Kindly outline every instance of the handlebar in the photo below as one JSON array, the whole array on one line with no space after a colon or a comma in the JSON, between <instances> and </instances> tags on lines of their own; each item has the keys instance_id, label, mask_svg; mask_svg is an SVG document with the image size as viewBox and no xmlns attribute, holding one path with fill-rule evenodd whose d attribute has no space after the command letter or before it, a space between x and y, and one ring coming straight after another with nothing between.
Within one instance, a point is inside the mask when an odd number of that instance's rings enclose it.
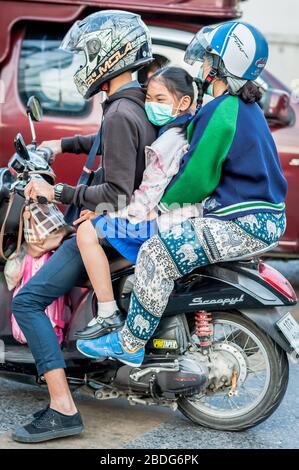
<instances>
[{"instance_id":1,"label":"handlebar","mask_svg":"<svg viewBox=\"0 0 299 470\"><path fill-rule=\"evenodd\" d=\"M41 155L49 164L53 163L53 150L48 147L39 147L39 148L35 150L35 152Z\"/></svg>"},{"instance_id":2,"label":"handlebar","mask_svg":"<svg viewBox=\"0 0 299 470\"><path fill-rule=\"evenodd\" d=\"M49 202L47 198L43 196L38 196L37 198L37 202L42 205L46 205ZM15 187L16 191L21 197L25 197L24 194L24 189L26 188L19 188ZM30 203L34 201L30 199L28 202Z\"/></svg>"},{"instance_id":3,"label":"handlebar","mask_svg":"<svg viewBox=\"0 0 299 470\"><path fill-rule=\"evenodd\" d=\"M7 187L3 186L0 189L0 205L3 201L8 200L9 200L10 192L10 191ZM47 198L43 196L38 196L37 198L37 202L42 205L46 205L49 202ZM20 196L24 198L24 189L26 188L17 187L16 185L15 189L16 193L20 195ZM28 200L30 201L26 201L25 205L26 204L33 202L32 200Z\"/></svg>"}]
</instances>

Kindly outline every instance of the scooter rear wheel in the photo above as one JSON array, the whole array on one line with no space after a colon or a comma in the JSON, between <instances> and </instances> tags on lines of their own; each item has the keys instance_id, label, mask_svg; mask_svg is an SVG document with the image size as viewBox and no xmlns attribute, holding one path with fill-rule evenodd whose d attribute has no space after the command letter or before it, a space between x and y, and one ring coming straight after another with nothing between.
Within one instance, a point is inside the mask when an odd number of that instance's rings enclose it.
<instances>
[{"instance_id":1,"label":"scooter rear wheel","mask_svg":"<svg viewBox=\"0 0 299 470\"><path fill-rule=\"evenodd\" d=\"M215 361L220 358L234 363L238 378L237 383L237 394L229 395L232 389L231 383L214 392L211 390L192 397L178 399L178 406L181 412L196 424L217 430L228 431L242 431L257 425L267 419L276 409L280 404L287 389L289 373L289 367L287 355L269 336L262 331L250 320L235 312L218 312L213 314L214 333L213 340L213 351L216 352ZM196 345L197 337L193 329L192 339Z\"/></svg>"}]
</instances>

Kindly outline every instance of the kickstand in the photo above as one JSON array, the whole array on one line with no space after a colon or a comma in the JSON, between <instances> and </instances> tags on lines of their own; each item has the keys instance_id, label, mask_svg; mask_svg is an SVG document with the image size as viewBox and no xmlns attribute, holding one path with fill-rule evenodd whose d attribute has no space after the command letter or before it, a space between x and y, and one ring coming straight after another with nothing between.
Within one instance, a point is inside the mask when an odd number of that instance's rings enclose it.
<instances>
[{"instance_id":1,"label":"kickstand","mask_svg":"<svg viewBox=\"0 0 299 470\"><path fill-rule=\"evenodd\" d=\"M156 375L152 375L149 381L149 387L151 396L154 401L159 402L161 401L161 396L160 398L157 392L157 390Z\"/></svg>"}]
</instances>

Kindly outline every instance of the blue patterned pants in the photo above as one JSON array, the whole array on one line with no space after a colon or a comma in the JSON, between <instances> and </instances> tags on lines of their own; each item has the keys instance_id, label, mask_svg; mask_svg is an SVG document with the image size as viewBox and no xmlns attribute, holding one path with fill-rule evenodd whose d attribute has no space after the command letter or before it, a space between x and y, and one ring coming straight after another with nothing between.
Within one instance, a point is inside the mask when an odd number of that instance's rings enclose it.
<instances>
[{"instance_id":1,"label":"blue patterned pants","mask_svg":"<svg viewBox=\"0 0 299 470\"><path fill-rule=\"evenodd\" d=\"M271 213L258 213L231 220L220 220L212 218L192 218L168 231L154 236L144 243L140 249L136 265L134 289L132 293L129 311L126 323L122 331L122 337L125 344L129 349L135 349L144 345L150 339L158 325L173 289L175 280L201 266L220 262L229 261L242 256L254 256L279 240L286 228L286 219L284 213L275 214Z\"/></svg>"}]
</instances>

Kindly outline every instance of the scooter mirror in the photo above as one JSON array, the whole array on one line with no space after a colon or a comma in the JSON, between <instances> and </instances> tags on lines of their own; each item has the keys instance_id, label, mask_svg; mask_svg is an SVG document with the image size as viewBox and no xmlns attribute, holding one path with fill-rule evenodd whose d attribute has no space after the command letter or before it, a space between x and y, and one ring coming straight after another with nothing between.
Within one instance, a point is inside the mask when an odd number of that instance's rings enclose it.
<instances>
[{"instance_id":1,"label":"scooter mirror","mask_svg":"<svg viewBox=\"0 0 299 470\"><path fill-rule=\"evenodd\" d=\"M37 97L33 95L28 99L27 106L27 113L31 118L33 121L40 122L42 118L43 114L41 103Z\"/></svg>"},{"instance_id":2,"label":"scooter mirror","mask_svg":"<svg viewBox=\"0 0 299 470\"><path fill-rule=\"evenodd\" d=\"M22 135L19 133L18 133L15 138L14 141L16 151L18 155L19 155L26 160L30 160L29 153Z\"/></svg>"},{"instance_id":3,"label":"scooter mirror","mask_svg":"<svg viewBox=\"0 0 299 470\"><path fill-rule=\"evenodd\" d=\"M27 113L29 120L30 127L32 136L32 144L35 148L37 147L37 143L35 129L33 122L34 121L38 122L41 121L42 117L42 108L39 99L33 95L28 99L27 106Z\"/></svg>"}]
</instances>

